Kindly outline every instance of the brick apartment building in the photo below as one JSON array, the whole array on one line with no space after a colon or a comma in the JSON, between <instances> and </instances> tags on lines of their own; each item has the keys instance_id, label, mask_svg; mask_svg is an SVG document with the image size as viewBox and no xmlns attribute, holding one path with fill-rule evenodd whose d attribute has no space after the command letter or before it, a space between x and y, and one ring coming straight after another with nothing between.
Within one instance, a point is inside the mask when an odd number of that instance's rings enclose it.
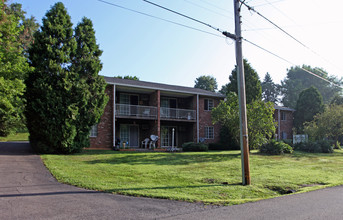
<instances>
[{"instance_id":1,"label":"brick apartment building","mask_svg":"<svg viewBox=\"0 0 343 220\"><path fill-rule=\"evenodd\" d=\"M275 106L274 117L274 119L277 123L277 127L276 131L277 139L292 139L293 137L293 129L292 131L293 125L293 115L295 111L296 110L287 107L279 106Z\"/></svg>"},{"instance_id":2,"label":"brick apartment building","mask_svg":"<svg viewBox=\"0 0 343 220\"><path fill-rule=\"evenodd\" d=\"M107 83L106 92L109 97L109 101L99 123L92 128L90 138L91 148L112 148L118 139L122 142L126 142L130 148L137 148L141 146L143 140L150 137L150 135L156 135L159 137L156 147L168 147L173 144L180 147L184 142L196 142L203 141L206 143L218 142L219 138L220 124L212 124L211 117L211 109L219 104L220 100L224 99L224 95L204 90L195 88L123 79L108 77L104 77ZM174 141L172 141L172 133L174 130Z\"/></svg>"}]
</instances>

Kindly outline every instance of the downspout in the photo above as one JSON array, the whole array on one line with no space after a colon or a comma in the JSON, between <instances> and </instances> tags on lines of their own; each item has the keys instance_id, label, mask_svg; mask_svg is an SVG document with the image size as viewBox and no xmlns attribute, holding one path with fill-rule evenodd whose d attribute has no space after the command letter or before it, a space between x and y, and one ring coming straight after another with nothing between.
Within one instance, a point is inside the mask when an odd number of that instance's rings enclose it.
<instances>
[{"instance_id":1,"label":"downspout","mask_svg":"<svg viewBox=\"0 0 343 220\"><path fill-rule=\"evenodd\" d=\"M197 117L196 121L197 119L197 143L199 143L199 132L200 134L199 129L199 94L197 94L197 115L196 113Z\"/></svg>"},{"instance_id":2,"label":"downspout","mask_svg":"<svg viewBox=\"0 0 343 220\"><path fill-rule=\"evenodd\" d=\"M115 122L116 108L116 104L115 106L116 100L116 86L114 83L113 88L113 146L115 149L116 140L115 131L116 133L115 126Z\"/></svg>"},{"instance_id":3,"label":"downspout","mask_svg":"<svg viewBox=\"0 0 343 220\"><path fill-rule=\"evenodd\" d=\"M278 109L278 140L282 139L280 138L281 130L280 132L281 124L280 126L281 121L280 116L281 118L280 109Z\"/></svg>"}]
</instances>

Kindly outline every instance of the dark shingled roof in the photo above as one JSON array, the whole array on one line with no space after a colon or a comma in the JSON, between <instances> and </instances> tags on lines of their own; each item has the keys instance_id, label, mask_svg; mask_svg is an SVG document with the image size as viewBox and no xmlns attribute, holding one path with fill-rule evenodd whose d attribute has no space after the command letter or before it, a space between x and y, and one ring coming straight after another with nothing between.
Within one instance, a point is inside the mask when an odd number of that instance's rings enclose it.
<instances>
[{"instance_id":1,"label":"dark shingled roof","mask_svg":"<svg viewBox=\"0 0 343 220\"><path fill-rule=\"evenodd\" d=\"M275 105L274 108L277 109L288 111L292 111L293 112L297 110L288 107L280 106Z\"/></svg>"},{"instance_id":2,"label":"dark shingled roof","mask_svg":"<svg viewBox=\"0 0 343 220\"><path fill-rule=\"evenodd\" d=\"M108 84L112 84L131 87L142 88L166 91L185 93L192 94L197 94L206 96L219 97L223 98L225 97L222 93L217 93L201 89L189 87L180 86L172 85L157 83L142 81L134 80L122 79L111 77L104 76L104 78Z\"/></svg>"}]
</instances>

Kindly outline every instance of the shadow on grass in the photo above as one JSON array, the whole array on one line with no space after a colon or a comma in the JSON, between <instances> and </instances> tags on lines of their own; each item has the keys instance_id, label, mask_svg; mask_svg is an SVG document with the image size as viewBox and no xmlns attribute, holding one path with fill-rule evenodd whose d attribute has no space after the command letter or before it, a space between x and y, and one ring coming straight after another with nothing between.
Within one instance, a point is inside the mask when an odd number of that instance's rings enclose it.
<instances>
[{"instance_id":1,"label":"shadow on grass","mask_svg":"<svg viewBox=\"0 0 343 220\"><path fill-rule=\"evenodd\" d=\"M129 152L131 153L120 154L116 154L107 158L95 160L85 161L85 163L92 164L104 163L111 164L116 164L141 165L145 164L166 165L187 165L193 163L221 162L240 158L240 154L227 154L213 153L209 154L205 153L198 153L200 154L194 153L190 154L182 153L173 154L169 153L157 154L153 153L149 153Z\"/></svg>"}]
</instances>

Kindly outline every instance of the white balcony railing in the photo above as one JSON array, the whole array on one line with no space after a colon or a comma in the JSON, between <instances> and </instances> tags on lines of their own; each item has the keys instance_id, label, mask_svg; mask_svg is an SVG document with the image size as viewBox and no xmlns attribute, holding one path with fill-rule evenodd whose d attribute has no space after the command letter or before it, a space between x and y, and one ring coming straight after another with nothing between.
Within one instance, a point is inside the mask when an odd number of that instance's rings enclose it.
<instances>
[{"instance_id":1,"label":"white balcony railing","mask_svg":"<svg viewBox=\"0 0 343 220\"><path fill-rule=\"evenodd\" d=\"M149 118L156 119L157 117L157 108L152 106L146 106L134 105L120 104L116 104L116 116L127 116L141 118Z\"/></svg>"},{"instance_id":2,"label":"white balcony railing","mask_svg":"<svg viewBox=\"0 0 343 220\"><path fill-rule=\"evenodd\" d=\"M179 109L175 108L171 108L161 107L160 110L161 115L160 116L161 118L170 119L178 119L191 120L195 120L196 118L196 112L195 110Z\"/></svg>"}]
</instances>

